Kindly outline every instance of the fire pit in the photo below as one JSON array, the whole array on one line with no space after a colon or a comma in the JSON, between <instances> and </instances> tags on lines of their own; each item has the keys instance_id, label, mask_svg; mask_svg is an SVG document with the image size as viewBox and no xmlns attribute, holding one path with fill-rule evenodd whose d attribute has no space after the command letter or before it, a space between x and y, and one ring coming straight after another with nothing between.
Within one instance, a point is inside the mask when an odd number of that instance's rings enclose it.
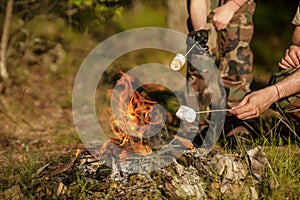
<instances>
[{"instance_id":1,"label":"fire pit","mask_svg":"<svg viewBox=\"0 0 300 200\"><path fill-rule=\"evenodd\" d=\"M88 188L92 199L96 198L101 199L139 199L143 198L150 199L259 199L262 193L262 185L266 186L263 181L266 177L270 182L269 189L279 187L270 165L261 147L257 147L246 151L241 150L237 153L227 153L217 146L212 149L195 148L189 139L168 133L165 123L170 115L160 109L157 102L150 99L143 90L133 90L134 79L126 74L121 73L121 77L118 81L115 88L118 92L111 95L113 109L111 110L110 127L114 134L108 142L99 147L78 149L73 159L68 163L62 166L44 166L38 170L38 177L44 177L45 181L55 180L59 183L54 196L63 196L67 198L79 176L84 183L84 188ZM153 136L153 132L158 133Z\"/></svg>"},{"instance_id":2,"label":"fire pit","mask_svg":"<svg viewBox=\"0 0 300 200\"><path fill-rule=\"evenodd\" d=\"M158 109L158 103L148 98L146 94L143 90L133 90L132 86L135 80L130 76L122 72L121 77L118 81L115 88L117 93L111 93L112 105L115 110L110 119L110 127L114 134L110 141L103 145L100 151L96 147L94 153L92 149L78 151L74 167L81 172L88 181L96 182L100 183L108 180L114 182L117 197L123 199L129 199L136 198L146 192L158 191L162 199L167 198L177 199L188 198L193 198L198 199L209 198L216 199L220 198L241 199L259 199L261 179L266 176L265 172L272 170L264 153L260 147L249 150L242 153L228 154L224 153L220 150L213 150L201 148L194 148L190 140L177 135L171 136L165 140L159 140L151 141L157 137L150 134L160 129L162 134L167 131L164 124L167 118L167 114ZM162 153L158 156L154 154L158 149ZM271 180L277 185L276 179L272 175ZM98 156L92 156L91 153ZM152 162L154 158L156 162Z\"/></svg>"},{"instance_id":3,"label":"fire pit","mask_svg":"<svg viewBox=\"0 0 300 200\"><path fill-rule=\"evenodd\" d=\"M93 184L102 184L107 181L115 183L116 194L115 198L126 199L135 199L144 195L161 196L157 199L204 199L258 199L262 190L263 178L269 177L270 181L269 188L275 188L279 186L273 173L265 173L272 171L268 161L261 147L257 147L244 153L226 154L216 149L209 151L207 149L197 148L190 150L186 150L182 156L173 160L172 164L158 171L153 171L149 173L136 173L134 174L126 172L126 162L138 164L135 160L110 159L112 168L107 167L101 160L96 159L83 149L76 159L74 166L85 177L87 181Z\"/></svg>"}]
</instances>

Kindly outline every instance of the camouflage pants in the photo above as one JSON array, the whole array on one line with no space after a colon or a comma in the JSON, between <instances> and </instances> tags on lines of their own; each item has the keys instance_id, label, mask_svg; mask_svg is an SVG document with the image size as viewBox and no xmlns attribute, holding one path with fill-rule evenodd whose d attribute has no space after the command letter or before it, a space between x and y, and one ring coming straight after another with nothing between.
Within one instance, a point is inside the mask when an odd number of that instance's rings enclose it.
<instances>
[{"instance_id":1,"label":"camouflage pants","mask_svg":"<svg viewBox=\"0 0 300 200\"><path fill-rule=\"evenodd\" d=\"M209 35L208 44L211 57L212 55L213 66L204 61L209 59L205 58L205 55L189 55L189 61L187 68L187 87L185 97L188 105L195 104L191 99L192 96L196 96L200 110L210 110L212 105L224 105L230 108L238 104L250 90L250 85L252 81L252 69L253 55L249 45L252 38L254 28L252 19L256 5L254 0L247 1L234 15L226 29L219 31L215 28L212 22L212 10L226 2L219 0L207 0L208 8L207 19L208 23ZM223 82L226 94L219 88L223 85L221 84L217 84L214 80L214 84L210 84L210 80L217 77L212 77L218 74L206 73L209 67L214 67L215 63L219 74ZM200 126L200 131L207 128L212 123L210 114L201 114L197 120ZM233 116L226 116L226 124L230 125L229 131L235 127L238 127L242 122ZM212 102L211 95L220 96L226 96L226 102ZM189 31L193 30L190 18L189 17L187 24ZM217 127L224 122L222 122L215 122ZM193 65L190 63L198 63ZM216 101L217 97L213 99Z\"/></svg>"},{"instance_id":2,"label":"camouflage pants","mask_svg":"<svg viewBox=\"0 0 300 200\"><path fill-rule=\"evenodd\" d=\"M250 92L250 85L252 81L252 69L253 55L249 45L252 38L254 26L252 18L255 8L255 2L252 0L247 1L235 14L226 29L219 31L216 30L212 22L212 10L224 3L224 0L207 0L208 8L208 19L209 37L208 44L210 51L210 53L214 59L216 64L219 69L226 91L227 97L227 103L228 107L232 107L238 104L246 94ZM199 79L199 76L192 72L189 66L187 73L190 80ZM200 85L191 87L198 93L205 90ZM190 19L188 19L188 25L189 31L193 30L191 24Z\"/></svg>"},{"instance_id":3,"label":"camouflage pants","mask_svg":"<svg viewBox=\"0 0 300 200\"><path fill-rule=\"evenodd\" d=\"M282 111L283 111L294 118L299 122L300 116L300 93L293 95L279 100L278 103L278 105ZM296 69L292 69L288 70L279 70L272 75L269 84L272 85L282 80L296 71ZM272 105L273 110L274 109L278 109L276 107L276 105Z\"/></svg>"},{"instance_id":4,"label":"camouflage pants","mask_svg":"<svg viewBox=\"0 0 300 200\"><path fill-rule=\"evenodd\" d=\"M218 76L219 70L215 66L215 62L209 54L208 51L202 55L195 55L193 54L188 56L188 70L187 77L188 83L186 84L185 97L186 105L193 108L196 111L211 110L215 110L222 109L226 108L226 104L225 91L223 86L222 88L222 79ZM210 147L215 144L215 143L219 137L218 133L221 133L222 127L224 123L225 117L225 113L221 113L214 115L210 113L203 113L196 116L197 124L193 124L183 121L184 127L188 134L188 137L194 138L193 143L196 147L204 146L201 147Z\"/></svg>"}]
</instances>

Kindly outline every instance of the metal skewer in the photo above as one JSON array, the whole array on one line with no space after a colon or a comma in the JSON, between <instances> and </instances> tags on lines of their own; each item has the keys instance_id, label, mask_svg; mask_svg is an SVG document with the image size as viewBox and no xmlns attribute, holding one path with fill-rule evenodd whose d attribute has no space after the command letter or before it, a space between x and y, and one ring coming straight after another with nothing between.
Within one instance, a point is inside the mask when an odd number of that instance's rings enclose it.
<instances>
[{"instance_id":1,"label":"metal skewer","mask_svg":"<svg viewBox=\"0 0 300 200\"><path fill-rule=\"evenodd\" d=\"M199 42L195 42L197 43L194 43L192 47L188 50L184 56L186 57L190 52Z\"/></svg>"},{"instance_id":2,"label":"metal skewer","mask_svg":"<svg viewBox=\"0 0 300 200\"><path fill-rule=\"evenodd\" d=\"M217 109L219 110L214 110L202 111L198 111L196 112L197 114L206 113L219 112L223 112L232 110L230 109Z\"/></svg>"}]
</instances>

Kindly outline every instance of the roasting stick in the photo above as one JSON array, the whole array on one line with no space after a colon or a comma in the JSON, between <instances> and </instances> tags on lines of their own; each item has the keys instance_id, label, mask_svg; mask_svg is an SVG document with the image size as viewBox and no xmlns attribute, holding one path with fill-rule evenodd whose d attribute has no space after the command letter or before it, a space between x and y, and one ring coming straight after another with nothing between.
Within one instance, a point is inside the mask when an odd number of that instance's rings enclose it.
<instances>
[{"instance_id":1,"label":"roasting stick","mask_svg":"<svg viewBox=\"0 0 300 200\"><path fill-rule=\"evenodd\" d=\"M193 44L193 46L188 50L184 56L186 57L192 50L199 42L195 42L197 43Z\"/></svg>"},{"instance_id":2,"label":"roasting stick","mask_svg":"<svg viewBox=\"0 0 300 200\"><path fill-rule=\"evenodd\" d=\"M199 111L195 112L198 114L206 113L219 112L223 112L232 110L230 109L216 109L218 110L213 110L203 111Z\"/></svg>"}]
</instances>

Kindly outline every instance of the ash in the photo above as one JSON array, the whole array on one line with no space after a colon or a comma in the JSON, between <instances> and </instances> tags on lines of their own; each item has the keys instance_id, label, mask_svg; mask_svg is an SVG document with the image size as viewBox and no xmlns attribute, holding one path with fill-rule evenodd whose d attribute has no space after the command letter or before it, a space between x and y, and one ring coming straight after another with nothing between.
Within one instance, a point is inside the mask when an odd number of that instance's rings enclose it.
<instances>
[{"instance_id":1,"label":"ash","mask_svg":"<svg viewBox=\"0 0 300 200\"><path fill-rule=\"evenodd\" d=\"M153 158L141 155L136 157L110 157L110 159L96 158L85 152L78 156L76 162L77 169L86 177L87 181L94 183L106 181L112 181L116 184L117 198L127 199L128 195L132 198L146 192L161 193L161 199L254 199L261 199L263 180L269 179L270 190L278 187L279 185L265 154L261 147L256 147L243 153L227 154L215 149L210 151L206 149L199 148L195 148L191 150L185 150L183 154L179 157L174 156L174 150L169 151L164 155L156 158L156 166L153 162Z\"/></svg>"}]
</instances>

